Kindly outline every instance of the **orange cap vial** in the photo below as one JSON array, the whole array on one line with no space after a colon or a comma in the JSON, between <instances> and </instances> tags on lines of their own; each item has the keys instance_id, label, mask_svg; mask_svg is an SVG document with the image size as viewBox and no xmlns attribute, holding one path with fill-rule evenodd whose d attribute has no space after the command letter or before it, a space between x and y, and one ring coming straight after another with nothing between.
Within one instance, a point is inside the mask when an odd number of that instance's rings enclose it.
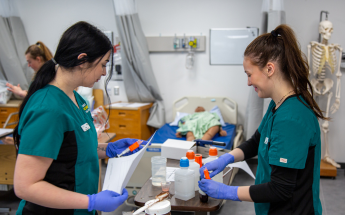
<instances>
[{"instance_id":1,"label":"orange cap vial","mask_svg":"<svg viewBox=\"0 0 345 215\"><path fill-rule=\"evenodd\" d=\"M217 156L218 154L217 148L215 147L210 147L209 152L209 156Z\"/></svg>"},{"instance_id":2,"label":"orange cap vial","mask_svg":"<svg viewBox=\"0 0 345 215\"><path fill-rule=\"evenodd\" d=\"M190 160L194 159L195 155L193 150L188 150L186 154L186 157Z\"/></svg>"}]
</instances>

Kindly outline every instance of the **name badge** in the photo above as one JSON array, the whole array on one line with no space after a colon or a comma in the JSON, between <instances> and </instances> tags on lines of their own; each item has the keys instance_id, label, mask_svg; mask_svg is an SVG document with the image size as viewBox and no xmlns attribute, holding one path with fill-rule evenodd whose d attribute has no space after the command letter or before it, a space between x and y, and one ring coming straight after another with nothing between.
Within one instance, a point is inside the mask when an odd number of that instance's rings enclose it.
<instances>
[{"instance_id":1,"label":"name badge","mask_svg":"<svg viewBox=\"0 0 345 215\"><path fill-rule=\"evenodd\" d=\"M90 129L90 127L88 123L86 123L81 126L81 127L84 132L85 132Z\"/></svg>"}]
</instances>

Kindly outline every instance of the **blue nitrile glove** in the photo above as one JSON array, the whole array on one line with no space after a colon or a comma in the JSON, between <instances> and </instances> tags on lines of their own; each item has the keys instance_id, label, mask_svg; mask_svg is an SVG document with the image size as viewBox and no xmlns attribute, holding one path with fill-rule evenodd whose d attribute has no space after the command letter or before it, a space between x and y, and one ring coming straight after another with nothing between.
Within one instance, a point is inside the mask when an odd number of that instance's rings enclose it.
<instances>
[{"instance_id":1,"label":"blue nitrile glove","mask_svg":"<svg viewBox=\"0 0 345 215\"><path fill-rule=\"evenodd\" d=\"M109 212L114 211L118 207L125 202L128 197L128 193L126 189L124 188L121 195L113 191L107 190L91 195L86 195L90 198L89 199L88 211L97 210L105 212Z\"/></svg>"},{"instance_id":2,"label":"blue nitrile glove","mask_svg":"<svg viewBox=\"0 0 345 215\"><path fill-rule=\"evenodd\" d=\"M235 201L240 201L237 194L238 186L228 186L224 184L213 180L203 179L197 183L199 183L199 185L200 189L206 193L209 196L213 198L219 199L223 199Z\"/></svg>"},{"instance_id":3,"label":"blue nitrile glove","mask_svg":"<svg viewBox=\"0 0 345 215\"><path fill-rule=\"evenodd\" d=\"M211 178L218 174L219 172L223 171L225 167L229 164L234 162L234 156L228 153L226 153L215 160L207 163L203 166L199 170L201 178L204 178L204 169L207 168L208 170L208 171L212 171L212 173L210 172L210 176Z\"/></svg>"},{"instance_id":4,"label":"blue nitrile glove","mask_svg":"<svg viewBox=\"0 0 345 215\"><path fill-rule=\"evenodd\" d=\"M115 157L130 146L131 145L135 143L135 142L139 140L137 139L123 138L125 139L121 139L114 142L109 142L106 149L106 155L110 158ZM139 151L139 150L144 147L141 145L145 145L149 142L146 141L143 141L139 147L132 152L130 151L122 156L125 156L130 155L135 153Z\"/></svg>"}]
</instances>

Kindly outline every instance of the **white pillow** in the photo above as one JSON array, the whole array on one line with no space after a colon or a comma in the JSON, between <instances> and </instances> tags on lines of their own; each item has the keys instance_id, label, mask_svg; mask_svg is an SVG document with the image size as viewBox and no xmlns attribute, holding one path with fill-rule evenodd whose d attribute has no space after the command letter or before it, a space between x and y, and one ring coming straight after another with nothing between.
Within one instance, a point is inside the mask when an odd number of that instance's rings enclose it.
<instances>
[{"instance_id":1,"label":"white pillow","mask_svg":"<svg viewBox=\"0 0 345 215\"><path fill-rule=\"evenodd\" d=\"M173 122L168 125L173 126L178 126L178 121L179 123L180 119L190 114L187 113L179 112L178 113L177 111L176 116Z\"/></svg>"},{"instance_id":2,"label":"white pillow","mask_svg":"<svg viewBox=\"0 0 345 215\"><path fill-rule=\"evenodd\" d=\"M211 113L215 113L219 116L220 120L221 126L226 126L226 125L221 114L221 112L218 106L217 105L211 109L210 112Z\"/></svg>"}]
</instances>

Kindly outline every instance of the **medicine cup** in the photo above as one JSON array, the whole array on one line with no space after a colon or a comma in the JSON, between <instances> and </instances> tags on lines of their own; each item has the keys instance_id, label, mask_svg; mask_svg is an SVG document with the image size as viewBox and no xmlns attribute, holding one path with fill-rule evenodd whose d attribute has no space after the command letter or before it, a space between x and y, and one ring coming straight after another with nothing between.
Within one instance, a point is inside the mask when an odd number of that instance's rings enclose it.
<instances>
[{"instance_id":1,"label":"medicine cup","mask_svg":"<svg viewBox=\"0 0 345 215\"><path fill-rule=\"evenodd\" d=\"M170 187L171 183L170 181L165 181L167 182L161 182L162 191L165 192L169 192Z\"/></svg>"},{"instance_id":2,"label":"medicine cup","mask_svg":"<svg viewBox=\"0 0 345 215\"><path fill-rule=\"evenodd\" d=\"M164 157L159 156L155 156L151 158L152 168L152 185L160 187L162 182L166 182L166 167L167 159Z\"/></svg>"},{"instance_id":3,"label":"medicine cup","mask_svg":"<svg viewBox=\"0 0 345 215\"><path fill-rule=\"evenodd\" d=\"M161 182L162 192L169 192L169 195L167 199L170 199L171 197L171 195L169 191L170 190L171 182L169 181L165 181L167 182Z\"/></svg>"}]
</instances>

